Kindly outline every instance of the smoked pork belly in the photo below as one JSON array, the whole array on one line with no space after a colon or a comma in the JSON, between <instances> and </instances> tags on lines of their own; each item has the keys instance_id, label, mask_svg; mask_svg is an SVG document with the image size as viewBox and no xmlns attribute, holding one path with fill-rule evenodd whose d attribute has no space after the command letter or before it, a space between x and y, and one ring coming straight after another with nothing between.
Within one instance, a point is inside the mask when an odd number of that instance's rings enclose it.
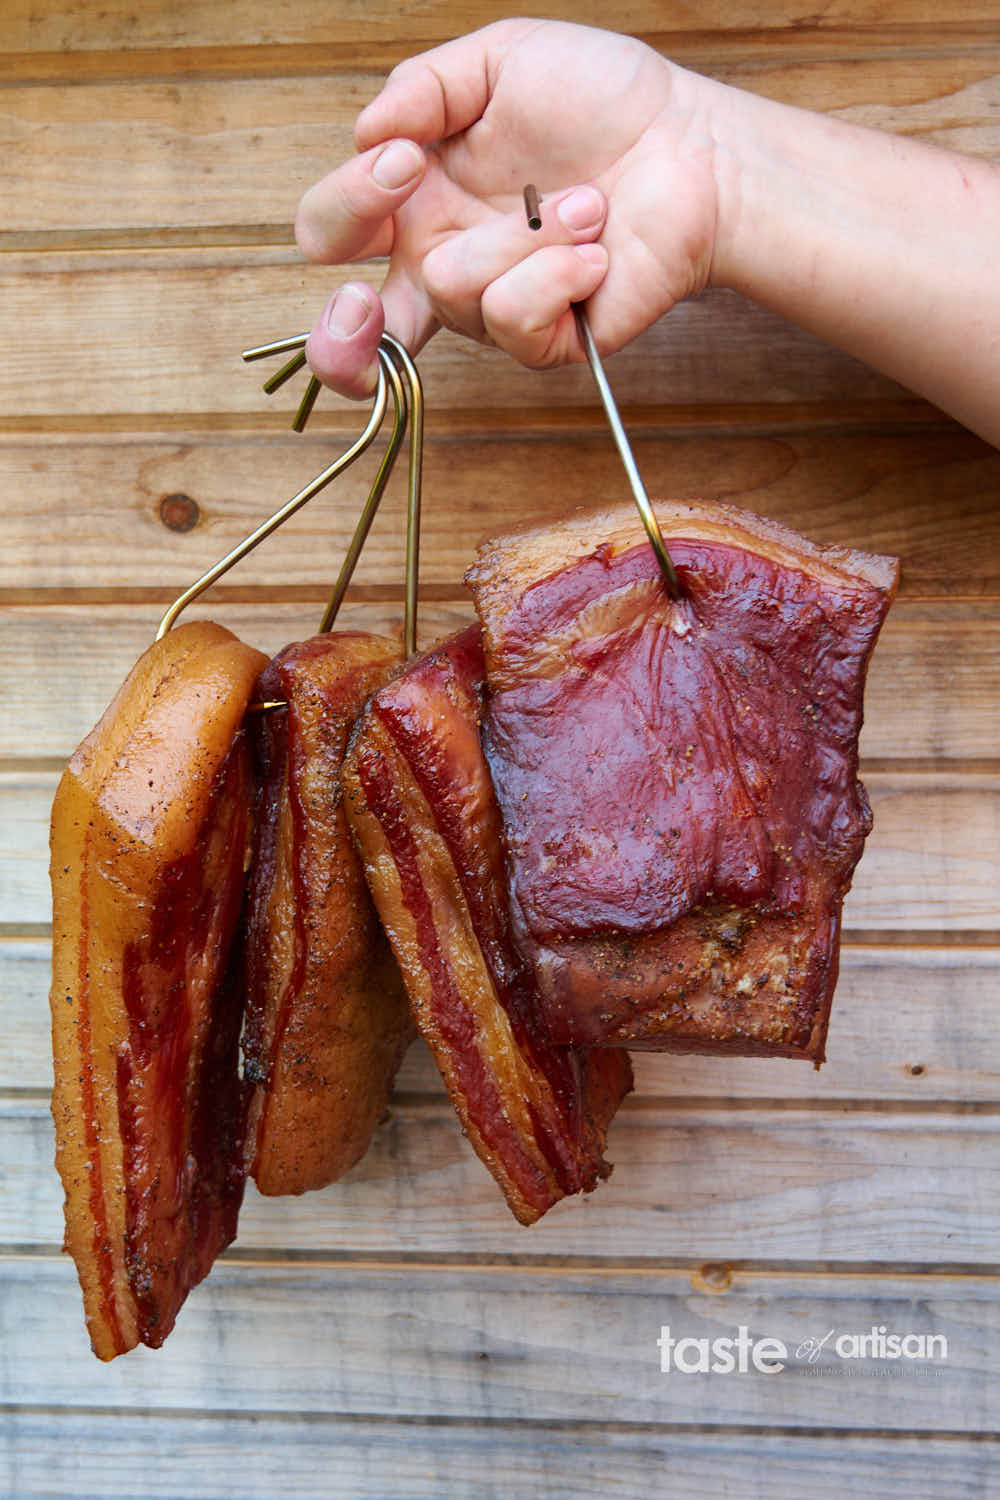
<instances>
[{"instance_id":1,"label":"smoked pork belly","mask_svg":"<svg viewBox=\"0 0 1000 1500\"><path fill-rule=\"evenodd\" d=\"M344 763L345 804L377 907L403 973L417 1026L432 1049L469 1141L496 1179L518 1221L530 1225L564 1195L590 1191L611 1170L602 1158L608 1124L632 1080L627 1053L616 1049L589 1053L550 1045L539 1031L531 976L512 945L507 910L499 813L479 740L483 667L478 628L473 626L412 663L372 698Z\"/></svg>"},{"instance_id":2,"label":"smoked pork belly","mask_svg":"<svg viewBox=\"0 0 1000 1500\"><path fill-rule=\"evenodd\" d=\"M680 582L681 599L671 601L633 506L576 515L559 524L530 528L485 544L468 576L481 621L489 689L482 738L503 816L514 940L535 974L545 1032L556 1043L798 1057L821 1062L838 962L841 905L873 820L856 768L866 665L897 585L897 560L810 542L781 525L724 505L657 502L656 513Z\"/></svg>"},{"instance_id":3,"label":"smoked pork belly","mask_svg":"<svg viewBox=\"0 0 1000 1500\"><path fill-rule=\"evenodd\" d=\"M234 1236L243 1189L241 1136L243 1100L239 1071L240 995L230 970L230 949L242 902L253 796L251 753L241 722L265 658L220 627L206 622L180 626L146 651L61 778L52 813L54 1118L57 1162L65 1192L66 1246L76 1261L94 1353L107 1360L141 1343L158 1347L169 1332L184 1298Z\"/></svg>"},{"instance_id":4,"label":"smoked pork belly","mask_svg":"<svg viewBox=\"0 0 1000 1500\"><path fill-rule=\"evenodd\" d=\"M268 665L259 682L260 699L284 701L287 707L258 715L256 731L261 793L249 887L245 940L246 1028L244 1039L245 1077L251 1086L246 1145L246 1166L263 1194L299 1193L332 1183L360 1159L385 1108L394 1075L414 1032L406 996L389 944L379 924L347 826L339 789L346 740L367 698L402 661L399 646L392 640L356 632L337 632L287 647Z\"/></svg>"}]
</instances>

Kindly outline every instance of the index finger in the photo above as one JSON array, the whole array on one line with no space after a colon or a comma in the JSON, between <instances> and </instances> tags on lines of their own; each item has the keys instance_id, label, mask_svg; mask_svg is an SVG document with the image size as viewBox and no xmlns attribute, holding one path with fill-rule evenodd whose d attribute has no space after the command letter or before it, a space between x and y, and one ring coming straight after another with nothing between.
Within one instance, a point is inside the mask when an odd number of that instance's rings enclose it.
<instances>
[{"instance_id":1,"label":"index finger","mask_svg":"<svg viewBox=\"0 0 1000 1500\"><path fill-rule=\"evenodd\" d=\"M395 135L403 135L426 146L466 129L482 116L492 95L497 69L505 50L543 23L536 20L511 20L496 22L411 58L394 68L379 95L360 113L354 130L358 149L368 148Z\"/></svg>"},{"instance_id":2,"label":"index finger","mask_svg":"<svg viewBox=\"0 0 1000 1500\"><path fill-rule=\"evenodd\" d=\"M297 244L307 259L323 264L390 254L394 233L392 216L416 190L426 170L426 158L420 147L409 139L395 139L349 160L306 191L299 205L294 228Z\"/></svg>"}]
</instances>

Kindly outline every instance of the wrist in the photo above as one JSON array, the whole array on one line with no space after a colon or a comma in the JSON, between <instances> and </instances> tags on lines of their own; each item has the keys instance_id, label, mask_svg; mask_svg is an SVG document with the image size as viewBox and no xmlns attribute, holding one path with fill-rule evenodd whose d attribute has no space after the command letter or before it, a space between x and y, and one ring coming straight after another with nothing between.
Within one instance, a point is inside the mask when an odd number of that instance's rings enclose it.
<instances>
[{"instance_id":1,"label":"wrist","mask_svg":"<svg viewBox=\"0 0 1000 1500\"><path fill-rule=\"evenodd\" d=\"M716 189L716 229L707 285L739 291L750 297L761 297L766 242L775 230L780 234L781 200L786 188L783 179L788 167L783 167L774 144L781 136L780 121L775 121L771 113L787 108L737 89L717 83L713 97L710 121L713 173ZM785 124L786 137L794 127L790 121Z\"/></svg>"}]
</instances>

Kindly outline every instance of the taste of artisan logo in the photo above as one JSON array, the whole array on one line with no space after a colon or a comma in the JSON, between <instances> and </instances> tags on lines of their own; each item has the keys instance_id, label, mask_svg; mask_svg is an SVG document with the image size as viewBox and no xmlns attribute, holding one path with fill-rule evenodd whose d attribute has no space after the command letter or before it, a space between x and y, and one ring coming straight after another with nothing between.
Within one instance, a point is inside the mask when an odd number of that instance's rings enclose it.
<instances>
[{"instance_id":1,"label":"taste of artisan logo","mask_svg":"<svg viewBox=\"0 0 1000 1500\"><path fill-rule=\"evenodd\" d=\"M872 1360L924 1362L948 1359L947 1337L943 1334L897 1333L889 1331L886 1325L873 1325L868 1332L839 1332L832 1328L820 1337L805 1337L791 1352L782 1338L753 1336L746 1325L740 1325L735 1336L703 1337L674 1337L669 1325L662 1325L656 1344L660 1352L661 1372L741 1374L754 1370L762 1374L778 1374L794 1361L815 1365L824 1352L842 1361Z\"/></svg>"}]
</instances>

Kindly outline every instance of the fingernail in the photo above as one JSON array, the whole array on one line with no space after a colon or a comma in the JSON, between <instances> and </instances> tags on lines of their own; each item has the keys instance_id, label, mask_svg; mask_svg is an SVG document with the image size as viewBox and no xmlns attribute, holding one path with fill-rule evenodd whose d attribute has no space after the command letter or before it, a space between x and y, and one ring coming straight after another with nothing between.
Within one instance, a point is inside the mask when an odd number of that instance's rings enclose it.
<instances>
[{"instance_id":1,"label":"fingernail","mask_svg":"<svg viewBox=\"0 0 1000 1500\"><path fill-rule=\"evenodd\" d=\"M422 157L418 148L410 142L401 140L390 143L379 155L372 166L372 176L375 182L383 188L396 190L403 187L413 179L421 169Z\"/></svg>"},{"instance_id":2,"label":"fingernail","mask_svg":"<svg viewBox=\"0 0 1000 1500\"><path fill-rule=\"evenodd\" d=\"M595 227L603 220L604 208L602 197L594 188L582 187L575 190L557 204L557 214L564 227L574 232L581 232Z\"/></svg>"},{"instance_id":3,"label":"fingernail","mask_svg":"<svg viewBox=\"0 0 1000 1500\"><path fill-rule=\"evenodd\" d=\"M337 338L347 338L359 331L371 312L371 304L357 289L350 285L345 285L335 295L328 314L327 325L329 332Z\"/></svg>"}]
</instances>

